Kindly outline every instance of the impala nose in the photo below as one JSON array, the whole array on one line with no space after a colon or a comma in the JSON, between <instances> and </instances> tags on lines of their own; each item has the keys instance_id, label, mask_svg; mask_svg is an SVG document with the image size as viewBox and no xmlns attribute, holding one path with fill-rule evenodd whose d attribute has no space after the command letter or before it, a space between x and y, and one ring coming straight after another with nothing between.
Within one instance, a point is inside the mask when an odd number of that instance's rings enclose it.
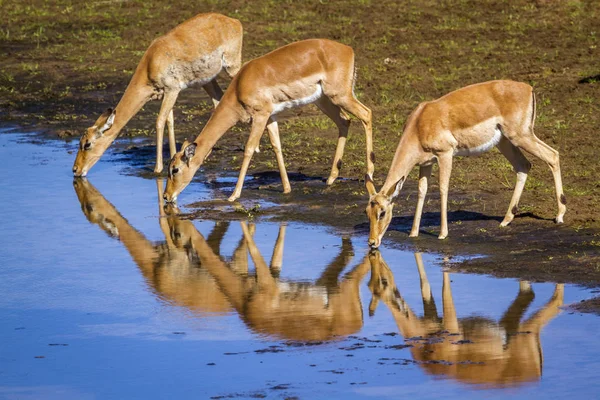
<instances>
[{"instance_id":1,"label":"impala nose","mask_svg":"<svg viewBox=\"0 0 600 400\"><path fill-rule=\"evenodd\" d=\"M368 244L371 248L375 248L379 246L376 246L376 240L374 239L370 239L368 240Z\"/></svg>"}]
</instances>

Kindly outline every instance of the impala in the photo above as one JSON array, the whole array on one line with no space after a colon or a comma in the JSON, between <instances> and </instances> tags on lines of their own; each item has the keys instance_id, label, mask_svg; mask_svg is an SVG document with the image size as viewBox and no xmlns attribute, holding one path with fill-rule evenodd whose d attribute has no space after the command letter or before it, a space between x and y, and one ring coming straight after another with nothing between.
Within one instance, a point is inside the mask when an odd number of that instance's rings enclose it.
<instances>
[{"instance_id":1,"label":"impala","mask_svg":"<svg viewBox=\"0 0 600 400\"><path fill-rule=\"evenodd\" d=\"M310 39L289 44L245 64L234 78L203 130L192 144L185 143L169 164L169 176L165 191L165 201L174 202L181 191L187 186L214 146L224 133L239 121L252 123L250 134L246 144L243 161L235 189L228 201L234 201L240 196L244 180L252 155L258 148L260 139L266 127L276 156L282 181L284 194L291 190L282 154L277 121L275 115L285 109L314 102L322 112L334 121L339 131L337 146L327 184L332 184L338 176L350 123L346 113L352 114L362 122L366 135L367 161L367 173L372 174L374 169L373 162L371 116L371 110L357 100L353 92L355 77L355 62L352 48L333 41L321 39Z\"/></svg>"},{"instance_id":2,"label":"impala","mask_svg":"<svg viewBox=\"0 0 600 400\"><path fill-rule=\"evenodd\" d=\"M449 272L443 272L442 301L442 318L438 314L420 252L415 254L420 281L421 295L424 312L422 317L417 316L402 297L395 283L393 273L376 249L370 255L372 271L369 286L373 296L369 309L370 315L374 315L379 299L388 307L406 343L411 344L410 348L414 361L429 374L446 376L460 382L497 387L513 386L538 380L542 377L543 357L540 335L542 330L559 312L564 300L564 284L556 284L551 298L534 313L526 313L535 296L529 281L520 281L517 295L499 320L495 320L481 316L458 317L451 289L451 281Z\"/></svg>"},{"instance_id":3,"label":"impala","mask_svg":"<svg viewBox=\"0 0 600 400\"><path fill-rule=\"evenodd\" d=\"M376 191L371 175L366 175L366 187L370 197L366 212L370 222L370 233L368 242L371 247L377 248L391 221L394 202L408 174L415 165L419 166L418 200L410 237L418 236L421 216L433 163L439 163L441 218L440 240L448 236L447 212L447 197L453 157L457 155L461 156L478 155L496 146L512 165L517 175L514 192L501 226L507 226L514 218L531 164L520 150L524 150L546 162L553 173L558 206L557 223L562 223L566 208L566 199L563 192L559 161L559 153L534 135L535 97L531 85L505 80L500 80L471 85L450 93L434 101L421 103L409 116L386 179L380 191Z\"/></svg>"},{"instance_id":4,"label":"impala","mask_svg":"<svg viewBox=\"0 0 600 400\"><path fill-rule=\"evenodd\" d=\"M115 108L106 110L81 138L73 169L74 176L85 176L119 134L121 130L134 115L149 101L155 99L163 99L156 123L157 147L155 172L160 173L163 168L163 137L165 122L167 124L171 157L176 153L173 113L173 107L180 91L194 84L202 85L216 106L222 96L222 92L215 78L223 68L230 77L234 76L241 67L241 55L243 31L240 21L218 14L210 13L198 15L180 24L166 34L154 40L146 51L137 67L125 92Z\"/></svg>"}]
</instances>

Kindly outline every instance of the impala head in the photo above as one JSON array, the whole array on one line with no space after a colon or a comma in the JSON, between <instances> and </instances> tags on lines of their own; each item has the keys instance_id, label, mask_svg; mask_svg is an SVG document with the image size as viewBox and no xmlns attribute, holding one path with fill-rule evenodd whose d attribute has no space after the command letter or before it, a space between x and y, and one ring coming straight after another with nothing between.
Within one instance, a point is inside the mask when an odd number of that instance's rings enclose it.
<instances>
[{"instance_id":1,"label":"impala head","mask_svg":"<svg viewBox=\"0 0 600 400\"><path fill-rule=\"evenodd\" d=\"M114 139L114 135L106 136L103 134L112 127L116 114L113 110L109 108L97 120L92 127L88 128L85 134L81 137L78 152L73 167L73 172L74 176L78 177L87 175L87 173L98 160L110 145Z\"/></svg>"},{"instance_id":2,"label":"impala head","mask_svg":"<svg viewBox=\"0 0 600 400\"><path fill-rule=\"evenodd\" d=\"M378 193L375 188L374 183L370 175L366 174L365 178L367 191L370 197L365 211L370 223L370 231L368 243L371 248L379 248L382 238L388 228L392 218L393 202L400 190L406 177L403 177L390 189L386 192L381 191Z\"/></svg>"},{"instance_id":3,"label":"impala head","mask_svg":"<svg viewBox=\"0 0 600 400\"><path fill-rule=\"evenodd\" d=\"M194 143L189 144L187 140L182 145L181 150L174 155L169 164L168 171L168 177L166 186L163 197L167 203L172 203L176 201L177 197L191 181L197 169L190 165L190 160L195 154L195 152L198 144Z\"/></svg>"}]
</instances>

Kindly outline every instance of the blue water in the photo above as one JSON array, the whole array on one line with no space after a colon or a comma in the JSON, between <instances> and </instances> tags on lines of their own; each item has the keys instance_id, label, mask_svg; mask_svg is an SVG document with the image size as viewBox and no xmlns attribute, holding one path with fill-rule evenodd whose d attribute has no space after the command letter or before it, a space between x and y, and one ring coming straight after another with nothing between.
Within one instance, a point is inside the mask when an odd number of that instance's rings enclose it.
<instances>
[{"instance_id":1,"label":"blue water","mask_svg":"<svg viewBox=\"0 0 600 400\"><path fill-rule=\"evenodd\" d=\"M559 310L543 324L538 341L544 356L540 374L528 368L527 358L504 367L517 383L502 385L497 382L469 383L450 372L428 373L429 364L417 361L412 351L421 347L395 349L388 347L416 342L404 339L388 303L380 301L373 316L369 316L371 262L364 237L341 238L325 228L290 222L285 225L280 276L272 279L283 294L269 298L251 313L252 304L271 289L257 286L256 267L247 251L236 252L244 238L243 229L255 229L253 239L268 268L282 225L268 221L230 222L218 246L202 247L217 225L216 221L182 221L159 216L157 181L121 175L125 166L109 154L95 166L80 193L90 197L82 203L92 211L86 216L73 184L71 169L77 145L54 142L31 144L24 135L2 134L0 138L0 171L2 178L0 225L0 399L96 399L205 398L224 396L231 398L436 398L563 398L567 396L597 397L600 348L596 336L600 326L598 317ZM466 274L450 274L452 297L459 321L476 315L497 324L519 293L519 281ZM399 299L420 319L424 312L415 254L385 248L380 254L393 275ZM337 280L342 283L346 272L362 268L357 294L339 302L340 287L327 288L314 282L336 262L345 267ZM440 318L443 312L442 297L443 268L436 254L422 254L423 263ZM552 283L533 283L535 296L521 320L526 320L545 307L557 286ZM564 305L591 297L590 291L573 285L564 285ZM175 246L169 228L182 225L193 238L184 246ZM209 199L211 192L199 183L191 184L187 198ZM315 326L320 314L327 315L328 331L315 342L307 341L309 335L320 335ZM504 356L497 354L482 364L460 364L460 368L479 371ZM494 327L490 329L507 348L518 343ZM352 314L354 323L344 323L345 313ZM232 275L228 281L215 278L220 273ZM351 312L354 299L359 308ZM141 262L134 254L149 259Z\"/></svg>"}]
</instances>

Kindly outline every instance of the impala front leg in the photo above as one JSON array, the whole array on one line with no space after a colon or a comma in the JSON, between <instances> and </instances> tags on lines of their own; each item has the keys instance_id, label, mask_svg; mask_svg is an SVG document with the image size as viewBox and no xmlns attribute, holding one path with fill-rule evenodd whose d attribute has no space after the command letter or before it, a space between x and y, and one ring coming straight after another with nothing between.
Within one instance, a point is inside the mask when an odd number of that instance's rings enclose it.
<instances>
[{"instance_id":1,"label":"impala front leg","mask_svg":"<svg viewBox=\"0 0 600 400\"><path fill-rule=\"evenodd\" d=\"M175 154L177 152L176 148L176 144L174 128L174 113L172 108L170 112L168 115L167 119L168 137L169 142L170 158L172 158Z\"/></svg>"},{"instance_id":2,"label":"impala front leg","mask_svg":"<svg viewBox=\"0 0 600 400\"><path fill-rule=\"evenodd\" d=\"M448 234L447 209L447 205L449 184L452 167L453 152L449 151L438 155L439 173L440 198L441 206L441 216L440 234L438 239L445 239Z\"/></svg>"},{"instance_id":3,"label":"impala front leg","mask_svg":"<svg viewBox=\"0 0 600 400\"><path fill-rule=\"evenodd\" d=\"M252 156L259 144L262 135L265 129L269 116L257 116L253 117L252 127L244 152L244 157L236 186L233 193L229 198L228 201L232 202L236 200L240 197L244 181Z\"/></svg>"},{"instance_id":4,"label":"impala front leg","mask_svg":"<svg viewBox=\"0 0 600 400\"><path fill-rule=\"evenodd\" d=\"M416 209L412 228L409 237L417 237L419 233L420 222L425 198L427 193L428 185L428 180L431 174L432 169L432 165L420 166L420 174L418 186L418 200Z\"/></svg>"},{"instance_id":5,"label":"impala front leg","mask_svg":"<svg viewBox=\"0 0 600 400\"><path fill-rule=\"evenodd\" d=\"M165 125L171 113L175 102L178 96L178 91L165 92L161 107L156 122L156 143L157 147L156 152L156 163L154 171L156 173L162 172L163 168L163 137ZM171 131L169 127L169 141L171 141Z\"/></svg>"}]
</instances>

